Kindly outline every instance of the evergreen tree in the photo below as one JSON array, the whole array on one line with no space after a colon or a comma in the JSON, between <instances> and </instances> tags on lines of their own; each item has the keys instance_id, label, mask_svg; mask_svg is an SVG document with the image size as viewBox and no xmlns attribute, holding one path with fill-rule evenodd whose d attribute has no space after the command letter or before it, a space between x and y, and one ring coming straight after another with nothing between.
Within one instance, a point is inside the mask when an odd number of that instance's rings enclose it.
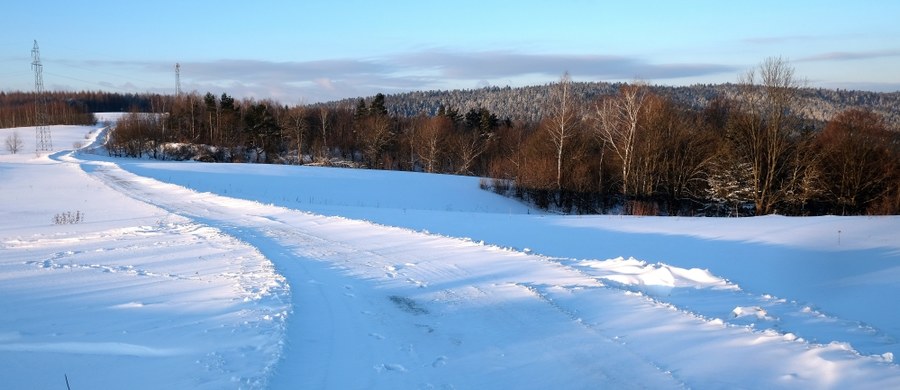
<instances>
[{"instance_id":1,"label":"evergreen tree","mask_svg":"<svg viewBox=\"0 0 900 390\"><path fill-rule=\"evenodd\" d=\"M385 95L381 93L375 94L375 96L369 108L370 115L377 116L387 116L388 112L385 105Z\"/></svg>"},{"instance_id":2,"label":"evergreen tree","mask_svg":"<svg viewBox=\"0 0 900 390\"><path fill-rule=\"evenodd\" d=\"M354 114L354 120L357 121L367 116L368 116L369 112L364 99L359 98L357 104Z\"/></svg>"},{"instance_id":3,"label":"evergreen tree","mask_svg":"<svg viewBox=\"0 0 900 390\"><path fill-rule=\"evenodd\" d=\"M235 102L234 98L230 96L223 92L220 99L220 106L223 111L229 111L231 112L236 111Z\"/></svg>"},{"instance_id":4,"label":"evergreen tree","mask_svg":"<svg viewBox=\"0 0 900 390\"><path fill-rule=\"evenodd\" d=\"M204 103L208 112L215 112L216 110L216 104L217 106L216 98L211 92L207 92L204 97Z\"/></svg>"}]
</instances>

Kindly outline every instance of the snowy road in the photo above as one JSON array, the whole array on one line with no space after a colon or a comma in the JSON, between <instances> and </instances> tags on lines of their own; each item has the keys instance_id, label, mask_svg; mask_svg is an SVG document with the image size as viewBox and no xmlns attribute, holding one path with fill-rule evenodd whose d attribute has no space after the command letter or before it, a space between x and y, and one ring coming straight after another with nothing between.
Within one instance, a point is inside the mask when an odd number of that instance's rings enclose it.
<instances>
[{"instance_id":1,"label":"snowy road","mask_svg":"<svg viewBox=\"0 0 900 390\"><path fill-rule=\"evenodd\" d=\"M535 290L524 285L543 279L566 285L600 287L596 281L543 259L454 239L432 236L345 219L323 217L250 202L197 193L131 175L106 162L86 169L113 187L135 198L224 231L254 246L275 263L292 288L293 311L288 322L288 340L282 362L272 380L273 387L386 388L429 386L479 387L487 385L528 387L567 384L577 387L590 383L623 386L673 387L680 383L651 360L630 352L610 336L599 333L535 294ZM531 371L538 368L546 374L539 381ZM482 371L488 376L465 375ZM634 384L635 374L642 380Z\"/></svg>"},{"instance_id":2,"label":"snowy road","mask_svg":"<svg viewBox=\"0 0 900 390\"><path fill-rule=\"evenodd\" d=\"M712 388L735 387L781 388L819 388L857 386L883 388L900 386L900 369L875 357L861 357L844 344L812 345L789 334L756 331L684 311L617 282L610 272L588 264L574 264L473 242L334 217L324 217L250 201L197 192L128 173L109 161L73 161L81 164L86 172L129 196L222 231L253 246L272 261L291 286L293 310L288 319L286 343L281 360L270 383L272 388L311 387L340 388L478 388L521 387ZM705 274L695 275L689 269L679 276L707 291L729 291L729 287ZM648 267L623 261L623 267ZM672 272L651 267L650 272Z\"/></svg>"}]
</instances>

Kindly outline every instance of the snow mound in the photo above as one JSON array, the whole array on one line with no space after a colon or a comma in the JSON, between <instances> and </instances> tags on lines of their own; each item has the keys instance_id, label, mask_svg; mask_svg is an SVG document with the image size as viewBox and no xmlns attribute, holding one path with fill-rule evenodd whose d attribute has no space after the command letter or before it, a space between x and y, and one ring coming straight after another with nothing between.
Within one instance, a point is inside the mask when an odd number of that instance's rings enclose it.
<instances>
[{"instance_id":1,"label":"snow mound","mask_svg":"<svg viewBox=\"0 0 900 390\"><path fill-rule=\"evenodd\" d=\"M621 257L615 259L603 260L584 260L577 264L600 272L595 274L601 278L625 285L664 288L686 288L705 289L738 290L739 287L722 278L715 276L708 270L695 268L687 269L660 263L650 264L644 261L631 258L625 259Z\"/></svg>"},{"instance_id":2,"label":"snow mound","mask_svg":"<svg viewBox=\"0 0 900 390\"><path fill-rule=\"evenodd\" d=\"M764 309L758 306L754 306L752 307L735 307L732 312L733 318L754 317L761 320L773 320Z\"/></svg>"}]
</instances>

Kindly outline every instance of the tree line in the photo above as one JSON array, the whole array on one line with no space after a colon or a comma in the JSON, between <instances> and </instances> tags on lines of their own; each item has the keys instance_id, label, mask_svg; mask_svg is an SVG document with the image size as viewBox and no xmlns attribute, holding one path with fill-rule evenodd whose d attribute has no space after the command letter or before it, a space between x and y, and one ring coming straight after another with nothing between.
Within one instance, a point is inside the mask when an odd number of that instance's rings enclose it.
<instances>
[{"instance_id":1,"label":"tree line","mask_svg":"<svg viewBox=\"0 0 900 390\"><path fill-rule=\"evenodd\" d=\"M519 149L512 150L490 176L511 182L517 195L545 207L588 212L618 210L627 214L665 215L742 215L897 214L900 210L900 133L889 127L881 116L869 110L855 108L842 111L824 123L803 115L805 100L800 97L800 83L791 66L781 58L770 58L742 76L735 94L715 97L703 109L694 109L653 92L645 83L622 85L616 93L585 102L570 94L571 79L565 74L552 89L544 118Z\"/></svg>"},{"instance_id":2,"label":"tree line","mask_svg":"<svg viewBox=\"0 0 900 390\"><path fill-rule=\"evenodd\" d=\"M51 124L60 124L83 125L93 124L94 120L91 109L70 92L47 92L38 97L34 93L18 92L0 92L0 128L28 127L37 125L36 107L40 99L47 113L47 121Z\"/></svg>"},{"instance_id":3,"label":"tree line","mask_svg":"<svg viewBox=\"0 0 900 390\"><path fill-rule=\"evenodd\" d=\"M270 100L236 99L226 94L139 95L132 98L132 113L121 119L107 144L110 155L167 159L195 159L203 161L330 165L483 176L482 187L560 212L676 215L745 216L777 213L787 215L853 215L900 214L900 135L881 113L865 108L847 108L825 119L809 115L811 102L789 63L779 58L769 58L721 93L705 97L702 104L684 101L641 82L615 84L601 93L588 93L567 74L546 88L542 98L528 103L541 115L535 119L512 118L486 108L445 104L415 115L398 114L384 94L330 104L288 106Z\"/></svg>"}]
</instances>

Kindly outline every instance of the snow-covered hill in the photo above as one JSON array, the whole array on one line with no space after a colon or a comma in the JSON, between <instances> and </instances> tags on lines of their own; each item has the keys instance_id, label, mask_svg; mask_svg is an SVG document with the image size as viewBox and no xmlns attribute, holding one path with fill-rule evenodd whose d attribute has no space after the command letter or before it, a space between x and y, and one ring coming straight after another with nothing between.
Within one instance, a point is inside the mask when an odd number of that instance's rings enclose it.
<instances>
[{"instance_id":1,"label":"snow-covered hill","mask_svg":"<svg viewBox=\"0 0 900 390\"><path fill-rule=\"evenodd\" d=\"M11 388L63 388L67 376L72 388L735 388L900 388L900 367L893 363L900 331L900 218L787 218L775 216L749 219L590 217L548 215L478 188L478 178L378 171L283 166L180 163L120 159L69 150L75 141L88 145L100 132L97 128L61 127L52 128L57 152L35 157L32 129L0 129L0 138L18 130L26 142L24 153L0 156L0 379ZM81 215L77 224L53 224L55 215Z\"/></svg>"}]
</instances>

